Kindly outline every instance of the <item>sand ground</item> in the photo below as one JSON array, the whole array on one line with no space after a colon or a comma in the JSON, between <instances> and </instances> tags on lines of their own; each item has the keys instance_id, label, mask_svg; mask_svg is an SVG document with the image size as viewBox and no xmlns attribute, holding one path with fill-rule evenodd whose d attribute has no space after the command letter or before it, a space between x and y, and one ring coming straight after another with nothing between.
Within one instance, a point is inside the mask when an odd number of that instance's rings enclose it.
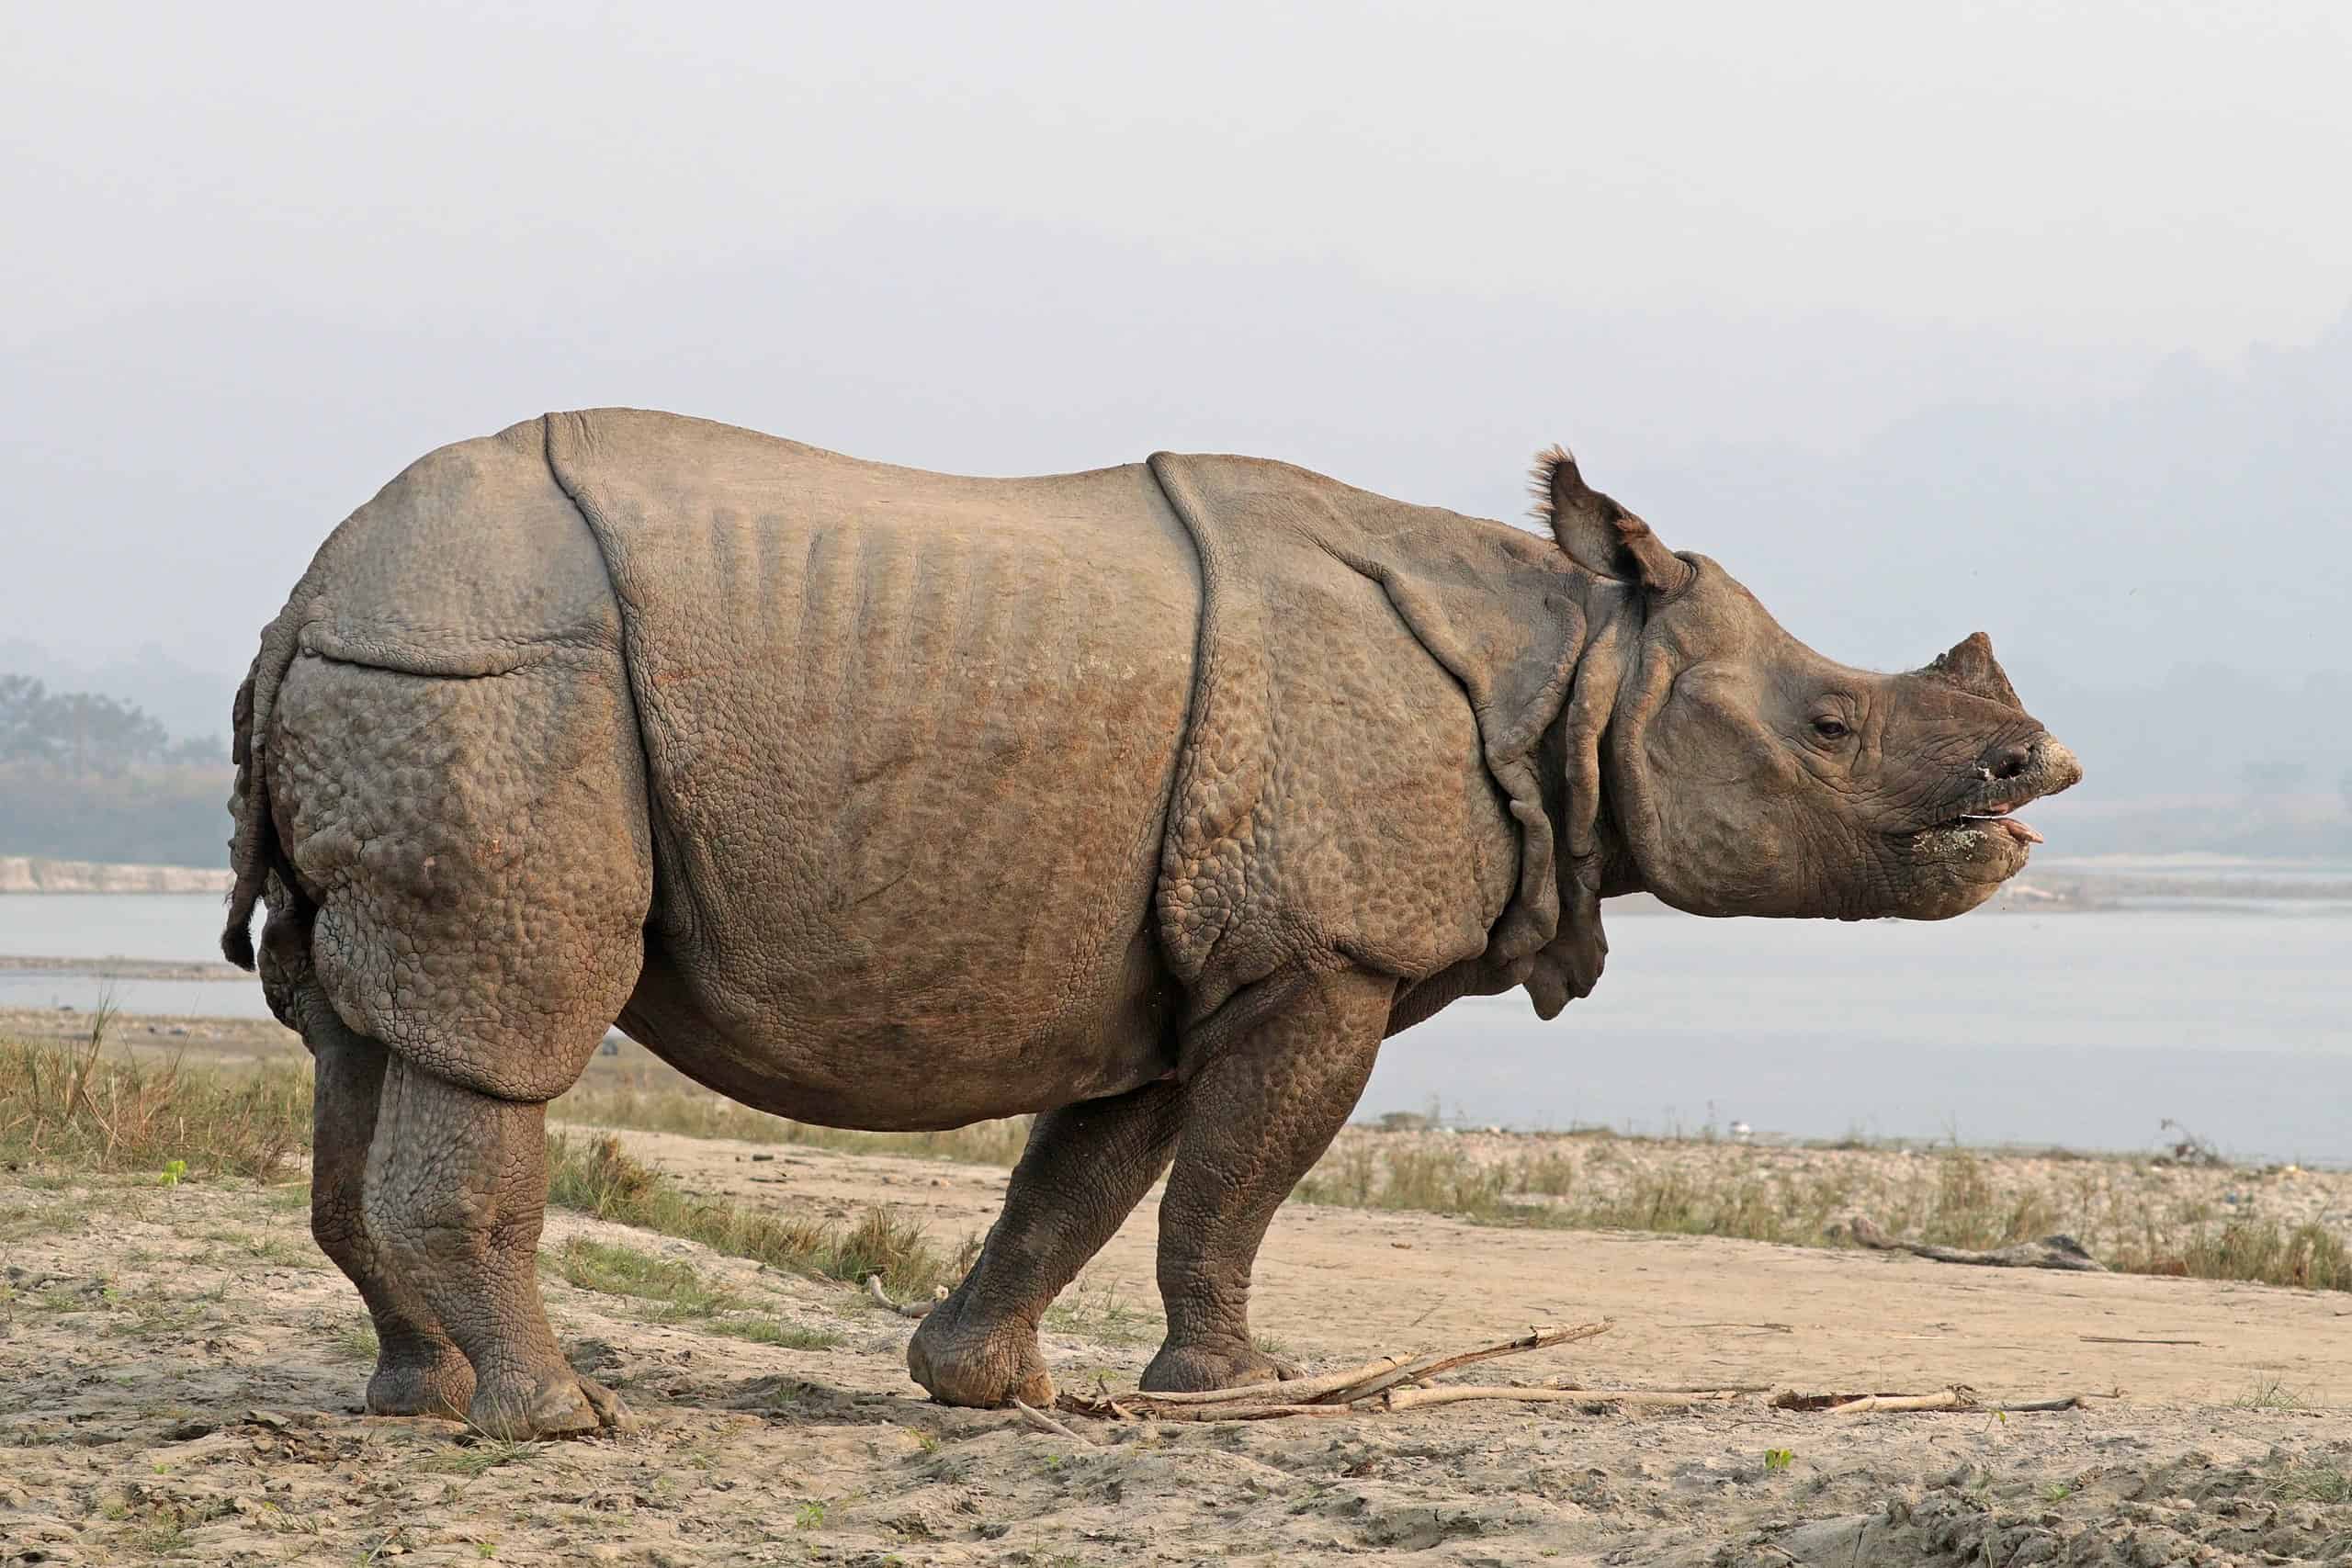
<instances>
[{"instance_id":1,"label":"sand ground","mask_svg":"<svg viewBox=\"0 0 2352 1568\"><path fill-rule=\"evenodd\" d=\"M1327 1421L1088 1426L1081 1447L999 1415L933 1406L903 1374L907 1324L850 1291L571 1214L551 1216L546 1251L582 1236L619 1239L691 1264L776 1322L836 1343L808 1350L729 1338L542 1273L558 1331L577 1362L624 1391L644 1426L622 1438L512 1448L471 1441L452 1423L363 1417L359 1303L308 1243L302 1185L68 1183L21 1170L0 1179L0 1562L852 1563L1292 1562L1395 1554L1430 1563L2132 1563L2352 1561L2352 1296L2188 1280L1965 1269L1896 1256L1644 1235L1485 1228L1439 1217L1290 1204L1278 1216L1258 1271L1257 1325L1285 1354L1321 1369L1397 1349L1476 1344L1540 1323L1613 1319L1601 1338L1479 1369L1477 1382L1575 1379L1591 1387L1757 1383L1813 1393L1973 1388L1986 1402L2091 1393L2085 1409L2003 1418L1982 1411L1831 1416L1773 1409L1760 1398L1701 1410L1620 1413L1478 1404ZM974 1167L628 1132L623 1141L696 1190L846 1214L878 1201L899 1203L950 1246L993 1217L1005 1175ZM1148 1204L1048 1316L1046 1350L1064 1386L1130 1385L1159 1332Z\"/></svg>"}]
</instances>

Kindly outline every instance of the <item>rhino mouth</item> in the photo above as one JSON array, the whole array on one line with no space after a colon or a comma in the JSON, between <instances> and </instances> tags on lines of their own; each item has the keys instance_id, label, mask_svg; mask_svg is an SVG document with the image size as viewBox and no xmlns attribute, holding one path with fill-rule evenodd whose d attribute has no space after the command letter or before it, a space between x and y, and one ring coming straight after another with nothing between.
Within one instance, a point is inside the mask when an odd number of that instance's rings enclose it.
<instances>
[{"instance_id":1,"label":"rhino mouth","mask_svg":"<svg viewBox=\"0 0 2352 1568\"><path fill-rule=\"evenodd\" d=\"M1971 813L1966 813L1938 825L1938 829L1948 831L2001 832L2018 844L2030 846L2046 842L2044 836L2027 823L2010 815L2025 801L2018 800L1998 803Z\"/></svg>"},{"instance_id":2,"label":"rhino mouth","mask_svg":"<svg viewBox=\"0 0 2352 1568\"><path fill-rule=\"evenodd\" d=\"M2033 846L2045 842L2043 835L2012 813L2034 796L1997 799L1938 821L1909 834L1914 852L1924 861L1953 866L1963 863L1974 868L1970 879L1987 873L1991 881L2004 880L2024 865Z\"/></svg>"}]
</instances>

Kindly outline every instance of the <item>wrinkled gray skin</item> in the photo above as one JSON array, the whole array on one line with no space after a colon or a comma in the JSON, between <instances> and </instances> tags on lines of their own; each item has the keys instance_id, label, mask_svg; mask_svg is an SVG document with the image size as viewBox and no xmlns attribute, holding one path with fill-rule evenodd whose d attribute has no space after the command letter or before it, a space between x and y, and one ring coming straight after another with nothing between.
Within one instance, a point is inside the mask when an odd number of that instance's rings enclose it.
<instances>
[{"instance_id":1,"label":"wrinkled gray skin","mask_svg":"<svg viewBox=\"0 0 2352 1568\"><path fill-rule=\"evenodd\" d=\"M1553 537L1380 498L1277 463L1172 456L1094 474L984 481L887 468L672 415L558 414L426 457L337 529L270 627L238 703L232 959L251 964L250 914L267 899L257 962L272 1005L317 1055L314 1235L364 1295L382 1344L369 1409L462 1414L497 1434L582 1433L626 1419L618 1400L563 1361L533 1277L546 1190L542 1117L616 1021L684 1072L749 1105L835 1126L921 1129L1034 1111L1035 1127L978 1262L910 1344L913 1377L947 1403L1047 1402L1037 1319L1170 1163L1159 1245L1168 1334L1142 1384L1181 1391L1276 1378L1287 1370L1253 1348L1245 1308L1254 1255L1274 1209L1345 1121L1384 1038L1459 997L1523 986L1547 1018L1599 978L1601 897L1645 888L1696 914L1943 919L1974 907L2025 863L2027 833L1995 814L2076 780L2075 760L2024 713L1980 634L1918 672L1877 675L1837 665L1793 639L1714 562L1672 553L1555 452L1537 469Z\"/></svg>"}]
</instances>

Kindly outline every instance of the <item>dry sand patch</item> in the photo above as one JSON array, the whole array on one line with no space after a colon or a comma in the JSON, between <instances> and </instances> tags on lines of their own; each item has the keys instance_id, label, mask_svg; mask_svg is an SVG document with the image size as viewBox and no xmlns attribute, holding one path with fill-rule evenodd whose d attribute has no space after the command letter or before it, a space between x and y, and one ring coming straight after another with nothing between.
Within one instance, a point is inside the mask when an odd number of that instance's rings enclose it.
<instances>
[{"instance_id":1,"label":"dry sand patch","mask_svg":"<svg viewBox=\"0 0 2352 1568\"><path fill-rule=\"evenodd\" d=\"M996 1415L932 1406L903 1374L906 1325L846 1290L570 1214L550 1218L545 1287L566 1348L631 1399L646 1427L619 1440L517 1447L467 1442L450 1423L365 1419L354 1410L365 1376L357 1299L308 1245L300 1186L54 1184L22 1171L0 1179L0 1562L859 1563L1303 1562L1392 1554L1429 1562L2193 1562L2352 1557L2352 1297L2201 1281L1964 1269L1906 1258L1719 1241L1481 1227L1431 1216L1287 1205L1259 1271L1259 1327L1297 1359L1331 1367L1387 1349L1474 1342L1536 1322L1612 1316L1609 1337L1480 1371L1479 1382L1572 1374L1589 1383L1761 1382L1817 1389L1973 1387L1989 1397L2123 1393L2061 1416L1890 1415L1831 1420L1755 1405L1607 1415L1471 1405L1363 1419L1091 1427L1082 1450ZM701 1190L846 1212L899 1201L949 1244L992 1219L1004 1173L983 1168L629 1133L628 1146ZM1133 1380L1159 1331L1148 1204L1047 1322L1046 1356L1063 1382ZM677 1262L812 1348L743 1340L566 1280L559 1259L575 1237L616 1242Z\"/></svg>"}]
</instances>

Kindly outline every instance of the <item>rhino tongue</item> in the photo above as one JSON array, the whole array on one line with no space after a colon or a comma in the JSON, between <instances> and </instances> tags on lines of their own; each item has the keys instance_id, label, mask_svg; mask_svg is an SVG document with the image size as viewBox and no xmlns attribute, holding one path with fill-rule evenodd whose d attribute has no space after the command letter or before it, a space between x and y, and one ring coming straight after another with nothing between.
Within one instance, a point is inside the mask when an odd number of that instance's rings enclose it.
<instances>
[{"instance_id":1,"label":"rhino tongue","mask_svg":"<svg viewBox=\"0 0 2352 1568\"><path fill-rule=\"evenodd\" d=\"M1972 818L1977 821L2004 829L2018 840L2030 844L2040 844L2046 841L2044 837L2028 824L2007 815Z\"/></svg>"}]
</instances>

